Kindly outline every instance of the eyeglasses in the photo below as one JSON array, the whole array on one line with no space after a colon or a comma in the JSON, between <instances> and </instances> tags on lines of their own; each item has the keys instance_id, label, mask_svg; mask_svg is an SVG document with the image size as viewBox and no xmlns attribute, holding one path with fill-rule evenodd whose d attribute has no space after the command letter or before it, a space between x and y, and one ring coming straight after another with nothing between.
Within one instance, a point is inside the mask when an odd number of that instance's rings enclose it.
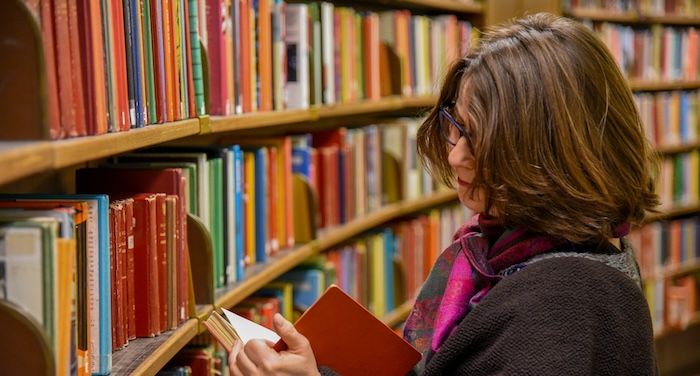
<instances>
[{"instance_id":1,"label":"eyeglasses","mask_svg":"<svg viewBox=\"0 0 700 376\"><path fill-rule=\"evenodd\" d=\"M441 131L447 143L454 147L456 146L460 138L464 137L471 151L473 151L472 135L465 130L465 126L457 121L450 112L451 106L441 106L439 110L439 118Z\"/></svg>"}]
</instances>

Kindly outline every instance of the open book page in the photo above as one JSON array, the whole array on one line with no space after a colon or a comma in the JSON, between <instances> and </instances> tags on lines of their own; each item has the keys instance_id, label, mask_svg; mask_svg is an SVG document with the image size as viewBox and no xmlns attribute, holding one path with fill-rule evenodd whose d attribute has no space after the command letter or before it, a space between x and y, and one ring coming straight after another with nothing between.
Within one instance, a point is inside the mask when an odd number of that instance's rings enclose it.
<instances>
[{"instance_id":1,"label":"open book page","mask_svg":"<svg viewBox=\"0 0 700 376\"><path fill-rule=\"evenodd\" d=\"M249 320L243 317L225 309L221 309L238 336L244 344L253 339L260 339L272 341L274 343L278 342L281 338L275 332L263 326Z\"/></svg>"}]
</instances>

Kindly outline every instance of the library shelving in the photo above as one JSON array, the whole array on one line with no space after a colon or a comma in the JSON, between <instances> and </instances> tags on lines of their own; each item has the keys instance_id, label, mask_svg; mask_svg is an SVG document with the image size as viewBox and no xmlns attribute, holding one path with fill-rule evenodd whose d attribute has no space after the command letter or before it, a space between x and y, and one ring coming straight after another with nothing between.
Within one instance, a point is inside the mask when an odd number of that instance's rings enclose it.
<instances>
[{"instance_id":1,"label":"library shelving","mask_svg":"<svg viewBox=\"0 0 700 376\"><path fill-rule=\"evenodd\" d=\"M663 220L665 219L678 217L692 214L700 212L700 205L690 205L688 206L681 206L668 209L664 209L659 213L650 214L646 217L645 222L653 222Z\"/></svg>"},{"instance_id":2,"label":"library shelving","mask_svg":"<svg viewBox=\"0 0 700 376\"><path fill-rule=\"evenodd\" d=\"M675 154L689 152L700 148L700 142L693 142L691 143L681 144L677 145L661 146L656 146L655 151L660 154Z\"/></svg>"},{"instance_id":3,"label":"library shelving","mask_svg":"<svg viewBox=\"0 0 700 376\"><path fill-rule=\"evenodd\" d=\"M580 8L574 8L564 12L564 15L573 18L601 22L609 22L629 24L648 24L652 23L668 25L689 26L695 26L700 25L700 17L694 17L679 15L647 15L632 11L612 11L604 9Z\"/></svg>"},{"instance_id":4,"label":"library shelving","mask_svg":"<svg viewBox=\"0 0 700 376\"><path fill-rule=\"evenodd\" d=\"M700 81L678 81L664 82L640 80L634 79L630 79L629 82L630 88L634 91L661 91L684 90L691 90L700 88Z\"/></svg>"},{"instance_id":5,"label":"library shelving","mask_svg":"<svg viewBox=\"0 0 700 376\"><path fill-rule=\"evenodd\" d=\"M668 278L672 278L679 277L690 274L700 271L700 261L693 261L689 262L685 262L679 266L673 266L667 267L661 271L650 276L647 276L647 278L657 279Z\"/></svg>"},{"instance_id":6,"label":"library shelving","mask_svg":"<svg viewBox=\"0 0 700 376\"><path fill-rule=\"evenodd\" d=\"M317 239L291 250L286 250L273 257L266 263L253 266L247 269L243 280L219 292L215 303L216 307L232 307L285 272L289 270L312 255L328 250L332 247L391 220L428 209L436 206L454 201L457 197L455 192L442 192L417 200L400 202L386 206L361 218L356 219L346 224L321 232Z\"/></svg>"}]
</instances>

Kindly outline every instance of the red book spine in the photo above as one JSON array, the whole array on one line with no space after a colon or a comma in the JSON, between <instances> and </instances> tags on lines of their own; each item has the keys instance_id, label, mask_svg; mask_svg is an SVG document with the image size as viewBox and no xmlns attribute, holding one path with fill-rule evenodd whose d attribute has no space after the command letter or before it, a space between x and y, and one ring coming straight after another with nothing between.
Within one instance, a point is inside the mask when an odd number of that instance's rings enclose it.
<instances>
[{"instance_id":1,"label":"red book spine","mask_svg":"<svg viewBox=\"0 0 700 376\"><path fill-rule=\"evenodd\" d=\"M40 1L39 17L41 21L42 40L44 49L46 78L47 82L47 106L50 129L50 137L53 139L63 138L64 133L61 127L59 105L59 96L57 74L57 68L56 54L54 48L55 44L54 37L54 15L51 7L51 3L47 1Z\"/></svg>"},{"instance_id":2,"label":"red book spine","mask_svg":"<svg viewBox=\"0 0 700 376\"><path fill-rule=\"evenodd\" d=\"M112 345L113 351L120 348L117 336L117 329L121 323L118 321L117 308L118 305L117 300L116 287L119 282L116 276L116 269L115 271L116 264L117 248L116 243L117 232L115 227L117 215L116 214L116 204L111 204L109 209L110 243L110 278L112 289L110 298L111 306L111 323Z\"/></svg>"},{"instance_id":3,"label":"red book spine","mask_svg":"<svg viewBox=\"0 0 700 376\"><path fill-rule=\"evenodd\" d=\"M134 215L136 222L134 233L134 284L139 287L135 289L135 328L137 337L153 337L158 333L159 319L159 309L157 268L156 225L156 196L147 194L135 196Z\"/></svg>"},{"instance_id":4,"label":"red book spine","mask_svg":"<svg viewBox=\"0 0 700 376\"><path fill-rule=\"evenodd\" d=\"M61 127L65 136L74 136L77 134L76 125L76 115L73 84L74 84L73 73L73 66L71 56L71 38L69 16L69 0L56 0L53 4L54 25L56 33L56 43L55 45L59 100L60 116Z\"/></svg>"},{"instance_id":5,"label":"red book spine","mask_svg":"<svg viewBox=\"0 0 700 376\"><path fill-rule=\"evenodd\" d=\"M168 310L167 291L168 287L167 270L168 266L167 261L166 210L166 194L156 194L156 217L157 239L157 263L158 289L158 297L160 309L159 311L158 324L159 331L163 332L167 330L168 326Z\"/></svg>"},{"instance_id":6,"label":"red book spine","mask_svg":"<svg viewBox=\"0 0 700 376\"><path fill-rule=\"evenodd\" d=\"M295 242L294 236L293 205L292 172L292 146L290 137L285 137L283 142L284 162L284 180L283 184L284 188L284 199L287 204L285 208L286 212L286 231L287 239L280 239L285 242L283 248L290 248L294 246Z\"/></svg>"},{"instance_id":7,"label":"red book spine","mask_svg":"<svg viewBox=\"0 0 700 376\"><path fill-rule=\"evenodd\" d=\"M240 0L240 19L241 29L240 35L236 37L240 39L240 62L239 62L241 69L240 80L241 78L240 86L242 94L242 112L246 113L252 111L252 94L251 81L252 71L251 62L250 29L251 31L250 20L251 6L249 0Z\"/></svg>"},{"instance_id":8,"label":"red book spine","mask_svg":"<svg viewBox=\"0 0 700 376\"><path fill-rule=\"evenodd\" d=\"M119 131L126 131L130 129L128 94L127 82L125 42L124 27L123 8L120 0L112 0L111 5L113 32L113 41L115 53L114 55L117 80L115 84L117 88L117 97L115 98L118 115L117 123Z\"/></svg>"},{"instance_id":9,"label":"red book spine","mask_svg":"<svg viewBox=\"0 0 700 376\"><path fill-rule=\"evenodd\" d=\"M189 293L189 272L190 268L189 259L189 254L187 234L187 209L184 200L179 197L178 202L179 213L176 224L179 229L177 236L180 245L179 247L176 273L178 276L178 286L177 290L179 306L179 321L183 322L188 319ZM181 192L186 192L187 181L185 177L181 177Z\"/></svg>"},{"instance_id":10,"label":"red book spine","mask_svg":"<svg viewBox=\"0 0 700 376\"><path fill-rule=\"evenodd\" d=\"M224 98L221 94L226 91L223 87L225 83L225 57L222 51L224 51L222 26L223 22L221 8L222 10L222 0L206 0L207 34L208 62L210 62L209 75L210 109L210 114L224 115Z\"/></svg>"},{"instance_id":11,"label":"red book spine","mask_svg":"<svg viewBox=\"0 0 700 376\"><path fill-rule=\"evenodd\" d=\"M81 62L80 44L80 18L78 12L78 7L77 0L68 0L68 29L70 50L71 73L73 93L73 107L75 110L75 128L69 136L83 136L87 135L87 129L85 111L86 107L83 92L84 88L83 81L83 71L86 69Z\"/></svg>"},{"instance_id":12,"label":"red book spine","mask_svg":"<svg viewBox=\"0 0 700 376\"><path fill-rule=\"evenodd\" d=\"M125 213L126 247L123 254L120 257L119 262L122 268L123 276L122 274L123 281L126 281L126 293L122 298L122 304L126 307L125 316L127 332L127 339L136 339L135 314L135 284L134 251L134 232L135 228L134 207L134 200L128 199L125 205Z\"/></svg>"},{"instance_id":13,"label":"red book spine","mask_svg":"<svg viewBox=\"0 0 700 376\"><path fill-rule=\"evenodd\" d=\"M271 254L278 252L280 247L278 239L277 218L279 207L273 204L279 202L278 191L278 184L282 183L277 181L278 171L278 149L271 145L268 149L268 169L267 173L268 179L267 190L268 212L267 216L268 222L268 241L270 245Z\"/></svg>"},{"instance_id":14,"label":"red book spine","mask_svg":"<svg viewBox=\"0 0 700 376\"><path fill-rule=\"evenodd\" d=\"M117 334L119 347L125 346L128 342L128 323L126 319L127 310L126 301L126 274L124 270L125 266L121 259L126 255L127 243L127 235L126 208L124 204L121 204L117 213L115 228L116 238L115 276L116 282L114 289L116 290L117 315L118 325Z\"/></svg>"}]
</instances>

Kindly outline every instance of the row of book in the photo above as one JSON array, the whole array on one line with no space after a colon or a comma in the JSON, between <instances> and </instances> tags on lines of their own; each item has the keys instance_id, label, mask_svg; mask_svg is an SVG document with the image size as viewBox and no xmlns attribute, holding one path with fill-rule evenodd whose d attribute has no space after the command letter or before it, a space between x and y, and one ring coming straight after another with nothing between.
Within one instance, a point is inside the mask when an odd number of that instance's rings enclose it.
<instances>
[{"instance_id":1,"label":"row of book","mask_svg":"<svg viewBox=\"0 0 700 376\"><path fill-rule=\"evenodd\" d=\"M44 50L47 91L47 110L52 138L93 135L126 130L150 124L195 117L205 113L202 61L197 22L199 18L196 0L131 0L91 2L73 2L61 0L27 2L39 22Z\"/></svg>"},{"instance_id":2,"label":"row of book","mask_svg":"<svg viewBox=\"0 0 700 376\"><path fill-rule=\"evenodd\" d=\"M3 242L3 256L0 260L0 298L11 301L25 308L43 327L55 356L58 374L108 374L111 367L111 353L137 337L150 337L175 327L188 317L190 300L187 279L188 262L177 195L131 194L150 190L120 190L120 184L115 184L113 202L104 194L50 195L5 195L0 197L0 236ZM81 191L90 192L90 182L78 185Z\"/></svg>"},{"instance_id":3,"label":"row of book","mask_svg":"<svg viewBox=\"0 0 700 376\"><path fill-rule=\"evenodd\" d=\"M696 143L698 139L698 129L700 117L698 117L698 102L699 98L698 91L668 91L670 92L644 93L635 93L635 100L647 137L653 145L658 147L673 146Z\"/></svg>"},{"instance_id":4,"label":"row of book","mask_svg":"<svg viewBox=\"0 0 700 376\"><path fill-rule=\"evenodd\" d=\"M390 95L426 95L434 93L433 83L438 82L449 62L468 51L476 33L471 24L452 15L438 16L415 15L406 10L375 12L335 6L327 2L295 3L267 0L132 0L72 3L64 0L27 2L40 26L45 58L47 108L51 139L100 134L190 118L209 113L219 115L309 107L315 105L371 100Z\"/></svg>"},{"instance_id":5,"label":"row of book","mask_svg":"<svg viewBox=\"0 0 700 376\"><path fill-rule=\"evenodd\" d=\"M461 205L432 210L426 214L407 219L373 231L325 253L312 258L296 268L284 274L231 309L235 313L268 328L273 328L272 319L276 312L293 322L318 299L321 294L332 284L336 284L351 296L366 307L377 317L385 316L404 302L414 299L421 284L441 250L449 246L453 234L465 221L470 213ZM219 373L227 374L226 355L206 333L195 339L161 371L159 375L181 375L185 374L208 375Z\"/></svg>"},{"instance_id":6,"label":"row of book","mask_svg":"<svg viewBox=\"0 0 700 376\"><path fill-rule=\"evenodd\" d=\"M663 279L654 279L646 281L644 287L644 293L650 308L653 328L655 334L661 333L672 330L682 330L693 321L697 322L698 310L698 302L700 297L698 294L698 276L696 272L682 277Z\"/></svg>"},{"instance_id":7,"label":"row of book","mask_svg":"<svg viewBox=\"0 0 700 376\"><path fill-rule=\"evenodd\" d=\"M449 15L432 17L412 14L406 10L376 12L336 6L328 2L312 2L305 4L266 0L207 0L206 19L200 20L200 31L205 35L209 61L209 77L210 113L218 115L310 107L314 105L354 102L360 100L375 100L387 95L426 95L434 93L433 83L438 82L448 63L465 53L470 47L473 29L470 23Z\"/></svg>"},{"instance_id":8,"label":"row of book","mask_svg":"<svg viewBox=\"0 0 700 376\"><path fill-rule=\"evenodd\" d=\"M612 11L623 12L637 12L644 15L650 16L673 15L681 15L690 17L694 17L698 16L698 4L696 0L564 0L563 5L564 9L570 10L575 9L588 9Z\"/></svg>"},{"instance_id":9,"label":"row of book","mask_svg":"<svg viewBox=\"0 0 700 376\"><path fill-rule=\"evenodd\" d=\"M654 81L693 80L698 79L698 29L694 27L665 27L658 24L641 28L605 22L593 25L595 31L608 47L623 72L628 78Z\"/></svg>"},{"instance_id":10,"label":"row of book","mask_svg":"<svg viewBox=\"0 0 700 376\"><path fill-rule=\"evenodd\" d=\"M700 184L698 180L700 164L700 151L695 150L690 152L671 155L666 156L660 161L659 176L657 180L657 192L660 198L661 204L660 210L665 210L677 207L693 205L698 204L700 197Z\"/></svg>"},{"instance_id":11,"label":"row of book","mask_svg":"<svg viewBox=\"0 0 700 376\"><path fill-rule=\"evenodd\" d=\"M640 268L640 272L643 279L658 279L664 272L678 270L686 266L695 264L700 258L700 223L700 216L663 221L651 222L631 232L629 238L634 250Z\"/></svg>"}]
</instances>

